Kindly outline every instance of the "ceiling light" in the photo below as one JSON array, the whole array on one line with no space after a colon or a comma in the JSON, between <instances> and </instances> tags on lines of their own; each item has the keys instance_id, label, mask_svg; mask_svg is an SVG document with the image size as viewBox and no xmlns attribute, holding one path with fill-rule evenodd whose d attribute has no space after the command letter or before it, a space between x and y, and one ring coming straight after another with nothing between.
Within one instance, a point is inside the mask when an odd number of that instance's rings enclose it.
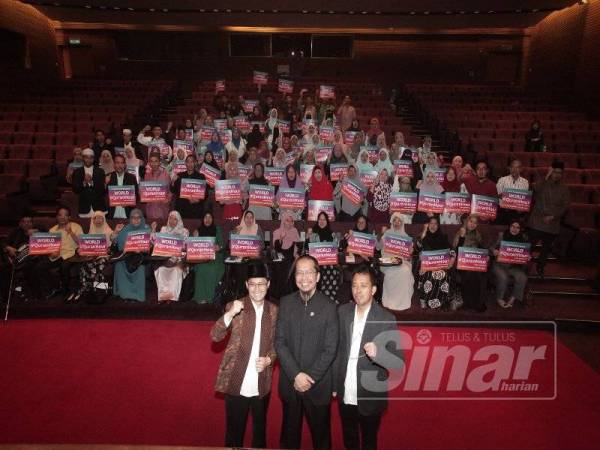
<instances>
[{"instance_id":1,"label":"ceiling light","mask_svg":"<svg viewBox=\"0 0 600 450\"><path fill-rule=\"evenodd\" d=\"M416 15L416 12L415 11L411 11L410 14L412 15Z\"/></svg>"},{"instance_id":2,"label":"ceiling light","mask_svg":"<svg viewBox=\"0 0 600 450\"><path fill-rule=\"evenodd\" d=\"M363 15L367 14L367 11L363 11L361 12Z\"/></svg>"},{"instance_id":3,"label":"ceiling light","mask_svg":"<svg viewBox=\"0 0 600 450\"><path fill-rule=\"evenodd\" d=\"M163 8L162 11L164 12L168 12L169 10L167 8Z\"/></svg>"},{"instance_id":4,"label":"ceiling light","mask_svg":"<svg viewBox=\"0 0 600 450\"><path fill-rule=\"evenodd\" d=\"M424 15L429 15L429 11L424 11Z\"/></svg>"},{"instance_id":5,"label":"ceiling light","mask_svg":"<svg viewBox=\"0 0 600 450\"><path fill-rule=\"evenodd\" d=\"M533 11L532 12L536 13L540 10L536 8L531 10Z\"/></svg>"},{"instance_id":6,"label":"ceiling light","mask_svg":"<svg viewBox=\"0 0 600 450\"><path fill-rule=\"evenodd\" d=\"M130 7L126 8L130 11L134 11L134 8Z\"/></svg>"},{"instance_id":7,"label":"ceiling light","mask_svg":"<svg viewBox=\"0 0 600 450\"><path fill-rule=\"evenodd\" d=\"M85 5L86 10L87 9L91 9L93 7L90 5Z\"/></svg>"},{"instance_id":8,"label":"ceiling light","mask_svg":"<svg viewBox=\"0 0 600 450\"><path fill-rule=\"evenodd\" d=\"M150 8L149 10L150 12L154 12L157 10L154 8Z\"/></svg>"},{"instance_id":9,"label":"ceiling light","mask_svg":"<svg viewBox=\"0 0 600 450\"><path fill-rule=\"evenodd\" d=\"M332 10L331 10L327 12L330 14L334 14L336 12Z\"/></svg>"}]
</instances>

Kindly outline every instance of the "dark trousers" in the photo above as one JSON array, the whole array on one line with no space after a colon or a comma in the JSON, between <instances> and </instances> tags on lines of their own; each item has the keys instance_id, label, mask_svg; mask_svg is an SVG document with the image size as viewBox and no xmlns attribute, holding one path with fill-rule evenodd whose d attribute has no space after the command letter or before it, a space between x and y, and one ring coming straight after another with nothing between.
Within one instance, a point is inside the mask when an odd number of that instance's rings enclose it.
<instances>
[{"instance_id":1,"label":"dark trousers","mask_svg":"<svg viewBox=\"0 0 600 450\"><path fill-rule=\"evenodd\" d=\"M357 406L344 404L340 398L339 409L341 418L344 444L346 450L377 450L377 437L379 428L381 421L381 413L366 416L359 413ZM359 431L362 439L359 440Z\"/></svg>"},{"instance_id":2,"label":"dark trousers","mask_svg":"<svg viewBox=\"0 0 600 450\"><path fill-rule=\"evenodd\" d=\"M243 447L244 435L249 411L252 415L253 430L252 443L253 448L266 448L266 417L269 400L269 394L261 398L257 396L253 397L248 397L225 394L226 420L226 424L225 447Z\"/></svg>"},{"instance_id":3,"label":"dark trousers","mask_svg":"<svg viewBox=\"0 0 600 450\"><path fill-rule=\"evenodd\" d=\"M40 256L32 265L29 270L25 272L25 277L30 288L36 293L39 298L51 291L56 285L52 276L48 276L50 272L58 273L59 279L59 288L66 294L70 289L76 289L75 283L73 280L78 272L79 264L74 262L70 259L66 259L59 258L53 261L45 256Z\"/></svg>"},{"instance_id":4,"label":"dark trousers","mask_svg":"<svg viewBox=\"0 0 600 450\"><path fill-rule=\"evenodd\" d=\"M481 272L467 271L460 270L458 272L460 279L460 288L465 307L479 311L484 311L486 308L483 285L485 278Z\"/></svg>"},{"instance_id":5,"label":"dark trousers","mask_svg":"<svg viewBox=\"0 0 600 450\"><path fill-rule=\"evenodd\" d=\"M537 265L543 269L547 263L547 259L552 248L552 245L557 236L557 235L542 231L533 229L529 229L529 238L533 249L537 242L541 241L541 249L540 253L538 257L538 261Z\"/></svg>"},{"instance_id":6,"label":"dark trousers","mask_svg":"<svg viewBox=\"0 0 600 450\"><path fill-rule=\"evenodd\" d=\"M324 405L316 405L301 395L297 395L291 400L283 400L283 418L280 442L281 448L290 449L299 449L301 444L301 436L303 415L306 415L309 428L311 433L313 448L315 450L327 450L331 448L330 411L330 404Z\"/></svg>"}]
</instances>

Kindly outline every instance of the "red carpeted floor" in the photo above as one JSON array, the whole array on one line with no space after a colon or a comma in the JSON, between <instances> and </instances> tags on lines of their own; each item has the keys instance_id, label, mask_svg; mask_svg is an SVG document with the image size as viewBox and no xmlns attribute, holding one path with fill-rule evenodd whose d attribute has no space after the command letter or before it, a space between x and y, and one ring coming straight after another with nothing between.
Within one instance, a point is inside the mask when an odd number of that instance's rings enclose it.
<instances>
[{"instance_id":1,"label":"red carpeted floor","mask_svg":"<svg viewBox=\"0 0 600 450\"><path fill-rule=\"evenodd\" d=\"M208 334L211 324L206 322L113 320L15 320L0 328L0 443L24 443L206 445L219 446L223 445L224 411L223 401L212 390L222 347L211 344ZM564 346L558 345L558 395L555 401L435 401L409 400L392 402L383 422L380 434L380 448L385 449L542 449L596 449L600 440L600 394L598 388L600 376ZM268 426L269 445L277 448L281 414L280 400L274 391L271 401ZM332 408L334 448L342 448L337 408ZM303 448L311 448L306 432Z\"/></svg>"}]
</instances>

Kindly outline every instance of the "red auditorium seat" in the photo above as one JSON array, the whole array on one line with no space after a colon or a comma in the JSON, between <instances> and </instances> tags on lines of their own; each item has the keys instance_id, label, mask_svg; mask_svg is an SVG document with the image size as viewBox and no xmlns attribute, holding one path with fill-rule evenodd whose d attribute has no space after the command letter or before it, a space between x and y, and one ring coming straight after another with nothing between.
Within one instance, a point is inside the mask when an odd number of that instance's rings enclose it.
<instances>
[{"instance_id":1,"label":"red auditorium seat","mask_svg":"<svg viewBox=\"0 0 600 450\"><path fill-rule=\"evenodd\" d=\"M72 159L73 157L73 148L63 147L57 147L55 151L55 157L56 161L59 161L64 162Z\"/></svg>"},{"instance_id":2,"label":"red auditorium seat","mask_svg":"<svg viewBox=\"0 0 600 450\"><path fill-rule=\"evenodd\" d=\"M512 159L517 159L522 162L521 163L523 167L528 167L532 166L532 153L521 151L519 152L513 152L511 153L509 159L509 164Z\"/></svg>"},{"instance_id":3,"label":"red auditorium seat","mask_svg":"<svg viewBox=\"0 0 600 450\"><path fill-rule=\"evenodd\" d=\"M55 134L53 133L36 133L35 136L35 143L38 145L53 145L54 143Z\"/></svg>"},{"instance_id":4,"label":"red auditorium seat","mask_svg":"<svg viewBox=\"0 0 600 450\"><path fill-rule=\"evenodd\" d=\"M490 166L494 169L494 173L498 175L504 173L508 164L511 153L509 152L503 152L491 151L487 153L487 160Z\"/></svg>"},{"instance_id":5,"label":"red auditorium seat","mask_svg":"<svg viewBox=\"0 0 600 450\"><path fill-rule=\"evenodd\" d=\"M600 209L597 205L592 205L576 203L571 203L566 219L567 223L571 224L579 228L596 228L598 224L598 216Z\"/></svg>"},{"instance_id":6,"label":"red auditorium seat","mask_svg":"<svg viewBox=\"0 0 600 450\"><path fill-rule=\"evenodd\" d=\"M56 145L67 146L72 146L74 143L75 137L76 135L72 133L68 133L64 132L66 133L57 133L56 136Z\"/></svg>"},{"instance_id":7,"label":"red auditorium seat","mask_svg":"<svg viewBox=\"0 0 600 450\"><path fill-rule=\"evenodd\" d=\"M576 145L577 152L582 153L593 153L598 151L600 147L600 142L578 142Z\"/></svg>"},{"instance_id":8,"label":"red auditorium seat","mask_svg":"<svg viewBox=\"0 0 600 450\"><path fill-rule=\"evenodd\" d=\"M586 184L591 185L600 185L600 169L587 169L586 168L585 173Z\"/></svg>"},{"instance_id":9,"label":"red auditorium seat","mask_svg":"<svg viewBox=\"0 0 600 450\"><path fill-rule=\"evenodd\" d=\"M20 120L21 118L21 112L19 111L4 111L6 112L2 113L2 117L4 121L10 121L15 122Z\"/></svg>"},{"instance_id":10,"label":"red auditorium seat","mask_svg":"<svg viewBox=\"0 0 600 450\"><path fill-rule=\"evenodd\" d=\"M593 168L600 168L600 154L579 154L580 167L584 169Z\"/></svg>"},{"instance_id":11,"label":"red auditorium seat","mask_svg":"<svg viewBox=\"0 0 600 450\"><path fill-rule=\"evenodd\" d=\"M21 120L26 121L38 121L40 117L40 113L36 111L24 111L21 115Z\"/></svg>"},{"instance_id":12,"label":"red auditorium seat","mask_svg":"<svg viewBox=\"0 0 600 450\"><path fill-rule=\"evenodd\" d=\"M15 174L26 175L28 159L6 159L2 161L3 171L4 174Z\"/></svg>"},{"instance_id":13,"label":"red auditorium seat","mask_svg":"<svg viewBox=\"0 0 600 450\"><path fill-rule=\"evenodd\" d=\"M56 125L54 121L41 121L37 123L37 130L38 132L47 133L54 133L56 129Z\"/></svg>"},{"instance_id":14,"label":"red auditorium seat","mask_svg":"<svg viewBox=\"0 0 600 450\"><path fill-rule=\"evenodd\" d=\"M530 153L534 167L549 167L554 160L559 160L564 162L566 168L578 168L578 155L574 153L565 153L543 152L536 152L534 153Z\"/></svg>"},{"instance_id":15,"label":"red auditorium seat","mask_svg":"<svg viewBox=\"0 0 600 450\"><path fill-rule=\"evenodd\" d=\"M497 129L495 132L495 138L498 139L508 139L512 140L514 136L514 131L511 129Z\"/></svg>"},{"instance_id":16,"label":"red auditorium seat","mask_svg":"<svg viewBox=\"0 0 600 450\"><path fill-rule=\"evenodd\" d=\"M14 133L13 136L13 142L16 144L24 144L22 145L30 144L32 143L33 135L32 133Z\"/></svg>"},{"instance_id":17,"label":"red auditorium seat","mask_svg":"<svg viewBox=\"0 0 600 450\"><path fill-rule=\"evenodd\" d=\"M23 174L8 174L4 173L0 175L0 195L4 195L15 192L19 192L23 190Z\"/></svg>"},{"instance_id":18,"label":"red auditorium seat","mask_svg":"<svg viewBox=\"0 0 600 450\"><path fill-rule=\"evenodd\" d=\"M18 131L21 132L26 132L33 133L35 130L36 132L37 122L29 121L20 121L18 124Z\"/></svg>"},{"instance_id":19,"label":"red auditorium seat","mask_svg":"<svg viewBox=\"0 0 600 450\"><path fill-rule=\"evenodd\" d=\"M513 146L513 140L511 139L495 139L491 141L491 147L493 151L497 151L508 152L512 150Z\"/></svg>"},{"instance_id":20,"label":"red auditorium seat","mask_svg":"<svg viewBox=\"0 0 600 450\"><path fill-rule=\"evenodd\" d=\"M29 146L23 147L19 145L14 145L14 144L8 148L6 155L6 159L26 159L30 157L30 150Z\"/></svg>"},{"instance_id":21,"label":"red auditorium seat","mask_svg":"<svg viewBox=\"0 0 600 450\"><path fill-rule=\"evenodd\" d=\"M591 194L589 189L586 190L587 185L581 184L569 184L570 202L575 203L590 204Z\"/></svg>"},{"instance_id":22,"label":"red auditorium seat","mask_svg":"<svg viewBox=\"0 0 600 450\"><path fill-rule=\"evenodd\" d=\"M36 146L32 147L31 152L31 159L49 159L54 158L54 152L55 146L43 145L41 146Z\"/></svg>"},{"instance_id":23,"label":"red auditorium seat","mask_svg":"<svg viewBox=\"0 0 600 450\"><path fill-rule=\"evenodd\" d=\"M28 176L31 178L39 177L51 174L52 173L54 161L51 159L39 159L37 160L30 160L28 165L29 171Z\"/></svg>"},{"instance_id":24,"label":"red auditorium seat","mask_svg":"<svg viewBox=\"0 0 600 450\"><path fill-rule=\"evenodd\" d=\"M11 133L15 130L16 126L16 122L10 121L1 121L0 124L0 132L7 132Z\"/></svg>"}]
</instances>

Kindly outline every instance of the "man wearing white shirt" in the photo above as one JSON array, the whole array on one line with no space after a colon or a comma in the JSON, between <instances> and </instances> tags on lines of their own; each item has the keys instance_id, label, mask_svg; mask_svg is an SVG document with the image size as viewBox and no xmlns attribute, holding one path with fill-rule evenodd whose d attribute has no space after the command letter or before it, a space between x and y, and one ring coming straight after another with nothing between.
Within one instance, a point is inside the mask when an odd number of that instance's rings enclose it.
<instances>
[{"instance_id":1,"label":"man wearing white shirt","mask_svg":"<svg viewBox=\"0 0 600 450\"><path fill-rule=\"evenodd\" d=\"M516 159L511 162L509 169L511 173L506 176L499 178L497 184L497 191L500 196L505 189L529 190L529 182L527 179L520 176L522 165L521 160Z\"/></svg>"},{"instance_id":2,"label":"man wearing white shirt","mask_svg":"<svg viewBox=\"0 0 600 450\"><path fill-rule=\"evenodd\" d=\"M269 286L269 276L267 267L261 263L253 263L248 266L248 275L246 283L248 295L227 305L225 314L216 322L211 331L211 337L214 342L220 342L231 332L229 340L217 376L215 391L225 394L226 420L225 447L243 447L244 433L249 412L252 412L253 431L252 448L266 448L266 419L271 383L273 364L275 360L274 338L278 307L270 302L265 300Z\"/></svg>"},{"instance_id":3,"label":"man wearing white shirt","mask_svg":"<svg viewBox=\"0 0 600 450\"><path fill-rule=\"evenodd\" d=\"M522 165L521 161L517 159L513 159L509 167L510 174L506 176L499 178L496 186L498 194L501 198L503 192L507 189L514 189L527 191L529 188L529 181L525 178L520 176ZM513 219L517 219L520 214L518 211L500 208L496 222L500 224L509 224Z\"/></svg>"},{"instance_id":4,"label":"man wearing white shirt","mask_svg":"<svg viewBox=\"0 0 600 450\"><path fill-rule=\"evenodd\" d=\"M354 301L338 307L340 337L337 356L334 365L334 381L336 388L334 394L338 399L345 449L377 449L377 436L382 415L387 407L387 380L389 376L388 369L400 369L404 363L402 353L399 346L399 334L394 316L374 301L374 295L377 289L375 275L367 265L360 265L353 272L351 286Z\"/></svg>"}]
</instances>

